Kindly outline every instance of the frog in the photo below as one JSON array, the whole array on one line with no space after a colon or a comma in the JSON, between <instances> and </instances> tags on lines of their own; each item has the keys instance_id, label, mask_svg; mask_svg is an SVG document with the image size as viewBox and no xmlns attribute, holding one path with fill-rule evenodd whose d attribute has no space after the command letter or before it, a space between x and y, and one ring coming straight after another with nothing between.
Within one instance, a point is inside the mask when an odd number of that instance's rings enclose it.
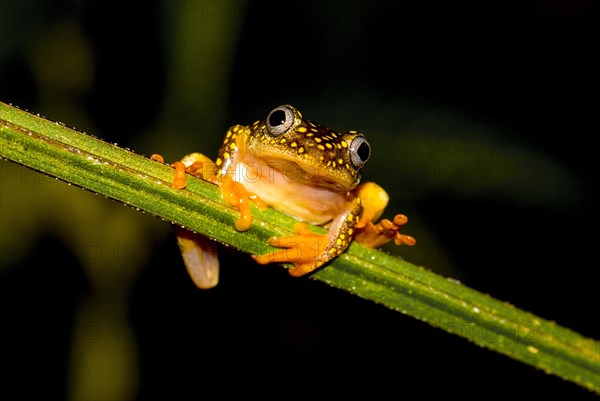
<instances>
[{"instance_id":1,"label":"frog","mask_svg":"<svg viewBox=\"0 0 600 401\"><path fill-rule=\"evenodd\" d=\"M404 214L396 214L391 220L383 219L375 223L381 216L389 201L388 193L378 184L371 182L361 183L361 170L370 158L371 148L365 136L357 131L338 132L303 117L300 111L293 106L285 104L272 109L263 120L258 120L249 125L235 125L230 127L214 161L200 153L192 153L171 164L175 171L172 186L178 189L185 189L187 173L218 185L223 200L240 212L234 227L241 232L251 229L253 217L250 204L255 203L259 212L270 206L298 220L293 234L268 238L268 244L278 249L266 254L251 256L258 264L283 263L292 264L288 274L297 277L308 275L342 254L353 240L369 248L377 248L393 240L396 245L415 245L416 240L411 236L400 233L400 227L409 221ZM218 284L218 259L216 250L207 238L183 228L176 228L176 234L186 267L194 283L200 288L212 288ZM308 225L322 226L327 234L316 233ZM159 155L153 155L153 159L161 161Z\"/></svg>"}]
</instances>

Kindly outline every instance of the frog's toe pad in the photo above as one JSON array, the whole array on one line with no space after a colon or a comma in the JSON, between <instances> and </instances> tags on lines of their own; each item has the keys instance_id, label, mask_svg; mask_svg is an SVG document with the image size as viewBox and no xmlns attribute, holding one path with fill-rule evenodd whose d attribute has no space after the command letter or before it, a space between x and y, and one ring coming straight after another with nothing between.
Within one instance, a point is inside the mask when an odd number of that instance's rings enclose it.
<instances>
[{"instance_id":1,"label":"frog's toe pad","mask_svg":"<svg viewBox=\"0 0 600 401\"><path fill-rule=\"evenodd\" d=\"M175 173L174 178L172 183L172 187L176 189L182 189L186 187L187 183L186 176L185 177L186 171L186 166L181 162L177 161L172 164L172 165L175 169Z\"/></svg>"}]
</instances>

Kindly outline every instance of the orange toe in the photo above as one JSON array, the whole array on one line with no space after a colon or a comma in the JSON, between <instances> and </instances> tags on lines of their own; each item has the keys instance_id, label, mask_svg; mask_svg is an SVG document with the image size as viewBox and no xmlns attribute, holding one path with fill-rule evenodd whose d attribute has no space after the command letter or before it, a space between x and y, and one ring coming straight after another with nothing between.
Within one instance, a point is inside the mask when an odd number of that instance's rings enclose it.
<instances>
[{"instance_id":1,"label":"orange toe","mask_svg":"<svg viewBox=\"0 0 600 401\"><path fill-rule=\"evenodd\" d=\"M177 189L181 189L185 188L187 184L185 175L186 173L186 166L181 162L177 161L172 164L172 165L175 169L175 173L174 178L172 185L173 188Z\"/></svg>"}]
</instances>

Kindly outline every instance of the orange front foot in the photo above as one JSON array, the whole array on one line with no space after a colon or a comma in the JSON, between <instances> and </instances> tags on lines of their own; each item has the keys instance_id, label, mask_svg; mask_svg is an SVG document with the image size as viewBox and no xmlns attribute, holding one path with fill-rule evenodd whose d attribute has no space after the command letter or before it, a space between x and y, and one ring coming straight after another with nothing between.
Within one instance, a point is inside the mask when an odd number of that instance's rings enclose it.
<instances>
[{"instance_id":1,"label":"orange front foot","mask_svg":"<svg viewBox=\"0 0 600 401\"><path fill-rule=\"evenodd\" d=\"M311 272L323 264L327 260L323 257L329 244L329 241L326 235L318 234L309 230L307 224L303 223L298 223L295 227L295 235L280 237L273 237L269 239L268 243L272 246L284 249L263 255L254 255L253 257L259 264L278 263L291 263L295 266L288 270L289 274L296 277L304 275Z\"/></svg>"},{"instance_id":2,"label":"orange front foot","mask_svg":"<svg viewBox=\"0 0 600 401\"><path fill-rule=\"evenodd\" d=\"M223 199L229 204L237 209L240 213L239 219L235 222L235 226L238 231L246 231L251 227L252 219L252 214L250 208L250 201L254 202L261 210L267 209L267 205L256 195L250 192L248 192L242 184L233 180L228 174L224 180L220 188Z\"/></svg>"},{"instance_id":3,"label":"orange front foot","mask_svg":"<svg viewBox=\"0 0 600 401\"><path fill-rule=\"evenodd\" d=\"M394 217L393 221L386 219L381 220L379 223L375 224L369 221L362 227L356 229L356 233L354 239L365 246L372 248L377 248L385 244L393 239L396 245L401 245L403 244L411 246L416 245L416 240L410 236L402 234L399 231L401 226L407 223L407 217L401 214L399 214Z\"/></svg>"}]
</instances>

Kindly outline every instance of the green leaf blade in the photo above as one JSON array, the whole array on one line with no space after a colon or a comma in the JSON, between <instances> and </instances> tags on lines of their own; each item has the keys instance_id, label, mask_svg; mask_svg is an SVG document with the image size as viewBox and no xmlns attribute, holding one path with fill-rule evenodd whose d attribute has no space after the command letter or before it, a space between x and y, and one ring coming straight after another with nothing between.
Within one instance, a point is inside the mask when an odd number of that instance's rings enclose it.
<instances>
[{"instance_id":1,"label":"green leaf blade","mask_svg":"<svg viewBox=\"0 0 600 401\"><path fill-rule=\"evenodd\" d=\"M383 252L366 248L354 242L344 254L313 274L312 278L405 314L462 337L482 347L490 349L594 391L600 394L600 343L537 316ZM172 189L173 169L142 156L0 102L0 156L49 175L140 209L168 221L185 227L248 253L261 254L271 250L266 241L268 237L292 232L295 220L271 209L255 213L253 227L242 234L233 227L238 213L222 201L216 186L190 176L186 190Z\"/></svg>"}]
</instances>

